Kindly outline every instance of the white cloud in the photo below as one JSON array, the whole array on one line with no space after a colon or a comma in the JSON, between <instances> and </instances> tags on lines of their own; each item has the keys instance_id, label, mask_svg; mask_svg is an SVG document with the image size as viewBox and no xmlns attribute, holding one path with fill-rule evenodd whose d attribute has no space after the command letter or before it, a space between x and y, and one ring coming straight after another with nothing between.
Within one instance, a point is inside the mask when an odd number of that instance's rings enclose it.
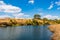
<instances>
[{"instance_id":1,"label":"white cloud","mask_svg":"<svg viewBox=\"0 0 60 40\"><path fill-rule=\"evenodd\" d=\"M51 4L48 9L52 9L54 4Z\"/></svg>"},{"instance_id":2,"label":"white cloud","mask_svg":"<svg viewBox=\"0 0 60 40\"><path fill-rule=\"evenodd\" d=\"M28 3L34 4L34 0L29 0Z\"/></svg>"},{"instance_id":3,"label":"white cloud","mask_svg":"<svg viewBox=\"0 0 60 40\"><path fill-rule=\"evenodd\" d=\"M48 9L52 9L56 4L58 11L60 9L59 5L60 7L60 1L57 1L53 3L52 2Z\"/></svg>"},{"instance_id":4,"label":"white cloud","mask_svg":"<svg viewBox=\"0 0 60 40\"><path fill-rule=\"evenodd\" d=\"M58 16L46 15L42 18L54 19L60 19Z\"/></svg>"},{"instance_id":5,"label":"white cloud","mask_svg":"<svg viewBox=\"0 0 60 40\"><path fill-rule=\"evenodd\" d=\"M1 19L9 17L10 19L10 16L8 15L0 15L0 18L3 18Z\"/></svg>"},{"instance_id":6,"label":"white cloud","mask_svg":"<svg viewBox=\"0 0 60 40\"><path fill-rule=\"evenodd\" d=\"M28 18L29 16L29 15L22 13L16 13L18 14L14 14L12 15L16 18Z\"/></svg>"},{"instance_id":7,"label":"white cloud","mask_svg":"<svg viewBox=\"0 0 60 40\"><path fill-rule=\"evenodd\" d=\"M2 1L0 1L0 12L4 12L11 13L16 13L21 12L21 8L15 6L9 5L5 3Z\"/></svg>"},{"instance_id":8,"label":"white cloud","mask_svg":"<svg viewBox=\"0 0 60 40\"><path fill-rule=\"evenodd\" d=\"M54 3L59 6L60 6L60 1Z\"/></svg>"},{"instance_id":9,"label":"white cloud","mask_svg":"<svg viewBox=\"0 0 60 40\"><path fill-rule=\"evenodd\" d=\"M0 18L6 18L6 17L9 17L9 18L12 17L12 18L15 17L15 18L28 18L30 16L21 12L23 10L20 8L12 5L9 5L9 4L4 3L3 1L0 1L0 12L3 12L6 13L6 15L0 15ZM8 12L9 14L7 14ZM11 14L11 15L10 15Z\"/></svg>"},{"instance_id":10,"label":"white cloud","mask_svg":"<svg viewBox=\"0 0 60 40\"><path fill-rule=\"evenodd\" d=\"M0 1L0 5L7 5L2 1Z\"/></svg>"},{"instance_id":11,"label":"white cloud","mask_svg":"<svg viewBox=\"0 0 60 40\"><path fill-rule=\"evenodd\" d=\"M60 1L55 2L56 5L59 6L60 6ZM60 10L60 7L57 7L57 10Z\"/></svg>"}]
</instances>

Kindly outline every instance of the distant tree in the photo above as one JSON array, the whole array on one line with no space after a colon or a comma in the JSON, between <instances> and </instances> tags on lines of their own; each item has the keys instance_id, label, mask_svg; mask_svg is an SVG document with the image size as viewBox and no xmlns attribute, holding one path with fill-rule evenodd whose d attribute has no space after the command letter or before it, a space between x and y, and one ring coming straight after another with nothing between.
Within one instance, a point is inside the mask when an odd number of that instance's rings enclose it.
<instances>
[{"instance_id":1,"label":"distant tree","mask_svg":"<svg viewBox=\"0 0 60 40\"><path fill-rule=\"evenodd\" d=\"M59 24L60 24L60 20L56 19L54 21Z\"/></svg>"},{"instance_id":2,"label":"distant tree","mask_svg":"<svg viewBox=\"0 0 60 40\"><path fill-rule=\"evenodd\" d=\"M44 22L45 21L49 20L47 18L43 18Z\"/></svg>"},{"instance_id":3,"label":"distant tree","mask_svg":"<svg viewBox=\"0 0 60 40\"><path fill-rule=\"evenodd\" d=\"M41 16L39 14L35 14L34 17L34 19L42 19L40 18Z\"/></svg>"},{"instance_id":4,"label":"distant tree","mask_svg":"<svg viewBox=\"0 0 60 40\"><path fill-rule=\"evenodd\" d=\"M44 24L49 20L47 18L43 18L43 22Z\"/></svg>"}]
</instances>

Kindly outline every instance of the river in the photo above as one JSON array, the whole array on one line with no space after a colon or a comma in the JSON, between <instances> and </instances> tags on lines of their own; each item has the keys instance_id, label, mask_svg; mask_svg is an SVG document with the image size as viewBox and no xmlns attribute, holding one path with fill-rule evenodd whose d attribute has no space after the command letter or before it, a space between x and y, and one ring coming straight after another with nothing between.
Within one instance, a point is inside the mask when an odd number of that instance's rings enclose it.
<instances>
[{"instance_id":1,"label":"river","mask_svg":"<svg viewBox=\"0 0 60 40\"><path fill-rule=\"evenodd\" d=\"M48 30L48 26L44 25L46 26L41 25L43 26L24 26L12 27L4 27L6 28L1 27L0 30L0 40L51 40L51 37L52 33Z\"/></svg>"}]
</instances>

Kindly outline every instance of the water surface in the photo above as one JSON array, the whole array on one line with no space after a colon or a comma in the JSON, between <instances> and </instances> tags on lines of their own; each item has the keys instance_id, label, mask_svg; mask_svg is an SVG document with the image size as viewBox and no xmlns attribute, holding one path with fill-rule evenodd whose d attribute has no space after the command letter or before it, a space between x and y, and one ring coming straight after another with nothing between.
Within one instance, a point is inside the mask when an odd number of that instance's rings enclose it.
<instances>
[{"instance_id":1,"label":"water surface","mask_svg":"<svg viewBox=\"0 0 60 40\"><path fill-rule=\"evenodd\" d=\"M48 30L48 26L19 26L17 27L12 27L0 28L0 40L51 40L51 37L52 33Z\"/></svg>"}]
</instances>

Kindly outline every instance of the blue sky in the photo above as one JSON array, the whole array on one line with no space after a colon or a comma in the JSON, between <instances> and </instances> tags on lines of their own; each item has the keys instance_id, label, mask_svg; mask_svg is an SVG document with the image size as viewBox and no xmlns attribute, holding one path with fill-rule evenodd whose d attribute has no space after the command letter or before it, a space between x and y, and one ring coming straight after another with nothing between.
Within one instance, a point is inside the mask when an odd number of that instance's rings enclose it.
<instances>
[{"instance_id":1,"label":"blue sky","mask_svg":"<svg viewBox=\"0 0 60 40\"><path fill-rule=\"evenodd\" d=\"M15 18L13 17L18 18L33 18L33 15L36 14L40 14L42 18L54 19L58 18L56 19L60 19L60 14L59 16L60 12L60 0L1 0L0 3L0 18L3 17L1 18L8 17Z\"/></svg>"}]
</instances>

